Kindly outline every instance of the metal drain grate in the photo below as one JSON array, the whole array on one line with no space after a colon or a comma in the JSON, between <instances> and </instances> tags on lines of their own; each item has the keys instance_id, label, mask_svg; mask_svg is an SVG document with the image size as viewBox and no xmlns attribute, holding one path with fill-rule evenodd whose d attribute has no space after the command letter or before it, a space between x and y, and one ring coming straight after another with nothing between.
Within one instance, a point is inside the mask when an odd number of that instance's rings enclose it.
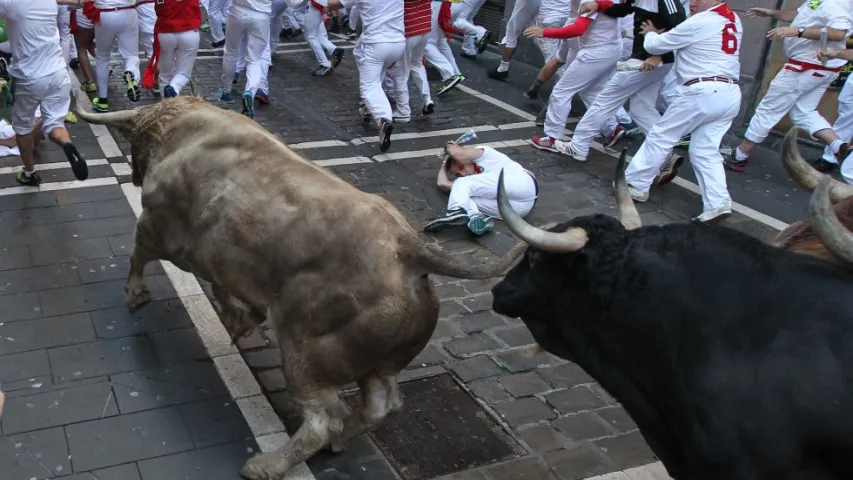
<instances>
[{"instance_id":1,"label":"metal drain grate","mask_svg":"<svg viewBox=\"0 0 853 480\"><path fill-rule=\"evenodd\" d=\"M401 390L404 396L404 410L388 418L371 436L392 465L404 480L419 480L428 479L515 458L527 454L526 450L504 431L492 417L447 374L401 383ZM357 408L361 402L358 392L344 395L344 400L351 409Z\"/></svg>"}]
</instances>

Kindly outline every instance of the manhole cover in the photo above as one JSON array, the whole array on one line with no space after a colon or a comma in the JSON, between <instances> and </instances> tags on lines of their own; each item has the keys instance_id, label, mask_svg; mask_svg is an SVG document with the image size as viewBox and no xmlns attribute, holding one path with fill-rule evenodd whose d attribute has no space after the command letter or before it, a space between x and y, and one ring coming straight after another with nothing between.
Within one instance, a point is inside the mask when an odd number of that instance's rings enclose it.
<instances>
[{"instance_id":1,"label":"manhole cover","mask_svg":"<svg viewBox=\"0 0 853 480\"><path fill-rule=\"evenodd\" d=\"M510 459L527 454L526 450L504 431L492 417L447 374L401 383L401 390L404 396L404 410L389 417L371 436L404 480L416 480L429 479ZM351 409L357 408L361 402L358 392L345 395L344 400Z\"/></svg>"}]
</instances>

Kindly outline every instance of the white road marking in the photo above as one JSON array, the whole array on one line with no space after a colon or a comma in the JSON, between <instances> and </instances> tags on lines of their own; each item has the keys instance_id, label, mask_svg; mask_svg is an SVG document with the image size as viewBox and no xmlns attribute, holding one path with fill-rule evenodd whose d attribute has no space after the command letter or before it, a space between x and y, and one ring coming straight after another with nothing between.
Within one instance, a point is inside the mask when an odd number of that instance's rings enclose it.
<instances>
[{"instance_id":1,"label":"white road marking","mask_svg":"<svg viewBox=\"0 0 853 480\"><path fill-rule=\"evenodd\" d=\"M323 160L313 160L312 162L320 166L327 167L355 164L364 163L373 163L371 159L367 157L359 156L354 157L350 157L333 159Z\"/></svg>"},{"instance_id":2,"label":"white road marking","mask_svg":"<svg viewBox=\"0 0 853 480\"><path fill-rule=\"evenodd\" d=\"M36 167L38 171L61 169L66 168L70 168L70 163L66 161L61 162L56 162L40 164L37 164ZM21 168L19 165L14 167L4 167L0 168L0 174L16 174ZM91 166L98 165L105 165L109 163L106 159L95 159L91 160L87 160L87 165Z\"/></svg>"},{"instance_id":3,"label":"white road marking","mask_svg":"<svg viewBox=\"0 0 853 480\"><path fill-rule=\"evenodd\" d=\"M192 321L221 378L236 402L252 432L262 452L271 452L283 447L290 438L284 425L262 392L260 386L239 352L232 343L230 337L194 275L179 269L168 261L160 262ZM129 183L121 184L121 188L137 218L142 213L141 189ZM293 467L284 478L287 480L316 480L304 461ZM87 182L102 184L118 184L116 177L105 179L88 180L84 182L58 182L83 184ZM72 89L77 89L80 85L75 73L69 68L69 74L72 84ZM106 135L115 145L115 141L107 130ZM96 125L90 125L96 134ZM41 189L50 184L41 184ZM120 151L114 156L122 156Z\"/></svg>"},{"instance_id":4,"label":"white road marking","mask_svg":"<svg viewBox=\"0 0 853 480\"><path fill-rule=\"evenodd\" d=\"M341 146L348 146L350 145L346 142L338 140L326 140L322 141L305 142L293 144L287 144L290 148L302 150L306 149L315 148L323 148Z\"/></svg>"},{"instance_id":5,"label":"white road marking","mask_svg":"<svg viewBox=\"0 0 853 480\"><path fill-rule=\"evenodd\" d=\"M303 53L312 52L311 48L300 48L298 49L290 49L276 50L275 54L277 55L299 53ZM200 55L196 57L196 60L215 60L217 59L221 61L223 57L220 55ZM338 45L337 47L345 50L352 49L356 46L352 45Z\"/></svg>"},{"instance_id":6,"label":"white road marking","mask_svg":"<svg viewBox=\"0 0 853 480\"><path fill-rule=\"evenodd\" d=\"M116 177L107 177L105 178L101 178L89 179L81 181L77 180L71 181L57 182L43 183L38 187L40 192L51 191L100 186L118 184Z\"/></svg>"},{"instance_id":7,"label":"white road marking","mask_svg":"<svg viewBox=\"0 0 853 480\"><path fill-rule=\"evenodd\" d=\"M777 230L782 230L788 226L788 224L780 220L757 211L738 202L732 201L732 210L741 214L751 219L766 225ZM457 88L476 97L495 105L528 120L535 120L535 116L529 114L501 101L463 85L459 85ZM672 183L695 193L699 192L698 185L690 181L680 177L676 177ZM600 143L594 141L592 148L608 155L618 158L619 153L612 150L605 150ZM567 130L567 134L571 134L571 130Z\"/></svg>"},{"instance_id":8,"label":"white road marking","mask_svg":"<svg viewBox=\"0 0 853 480\"><path fill-rule=\"evenodd\" d=\"M116 176L124 176L132 174L132 170L131 166L127 163L112 163L111 167L113 171Z\"/></svg>"}]
</instances>

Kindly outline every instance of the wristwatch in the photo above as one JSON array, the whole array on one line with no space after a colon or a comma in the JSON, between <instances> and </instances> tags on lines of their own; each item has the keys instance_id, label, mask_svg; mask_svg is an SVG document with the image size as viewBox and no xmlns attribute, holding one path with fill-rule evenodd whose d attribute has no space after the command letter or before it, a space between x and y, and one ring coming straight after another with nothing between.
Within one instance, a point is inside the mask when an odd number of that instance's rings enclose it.
<instances>
[{"instance_id":1,"label":"wristwatch","mask_svg":"<svg viewBox=\"0 0 853 480\"><path fill-rule=\"evenodd\" d=\"M798 30L798 37L801 38L802 38L803 34L804 34L805 28L803 27L799 27Z\"/></svg>"}]
</instances>

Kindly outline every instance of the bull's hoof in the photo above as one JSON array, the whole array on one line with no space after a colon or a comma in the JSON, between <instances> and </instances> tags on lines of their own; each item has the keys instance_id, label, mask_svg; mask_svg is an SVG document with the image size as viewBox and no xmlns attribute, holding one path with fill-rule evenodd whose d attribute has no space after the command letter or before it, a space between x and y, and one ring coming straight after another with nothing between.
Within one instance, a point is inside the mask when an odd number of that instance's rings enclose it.
<instances>
[{"instance_id":1,"label":"bull's hoof","mask_svg":"<svg viewBox=\"0 0 853 480\"><path fill-rule=\"evenodd\" d=\"M127 304L131 311L135 310L149 302L151 299L151 294L147 286L143 284L132 286L129 285L125 286L126 298Z\"/></svg>"},{"instance_id":2,"label":"bull's hoof","mask_svg":"<svg viewBox=\"0 0 853 480\"><path fill-rule=\"evenodd\" d=\"M273 452L271 453L264 453L258 454L248 460L241 471L241 476L249 480L281 480L286 472L282 467L282 454Z\"/></svg>"}]
</instances>

